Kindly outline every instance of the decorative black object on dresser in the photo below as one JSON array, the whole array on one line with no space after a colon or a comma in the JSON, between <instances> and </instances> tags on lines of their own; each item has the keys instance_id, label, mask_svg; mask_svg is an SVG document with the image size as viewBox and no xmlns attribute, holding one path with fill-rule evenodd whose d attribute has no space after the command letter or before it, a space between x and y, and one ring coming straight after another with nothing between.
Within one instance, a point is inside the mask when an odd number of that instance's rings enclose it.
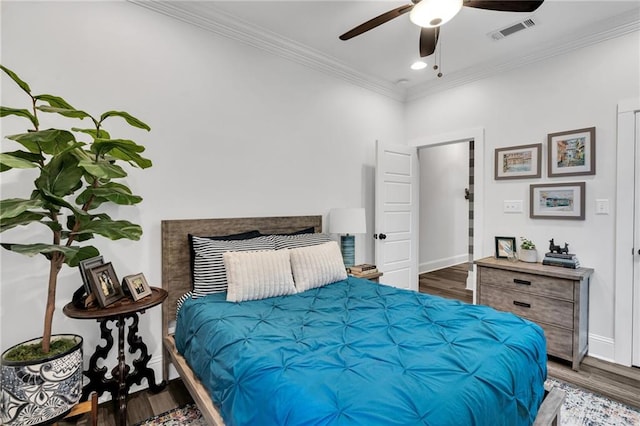
<instances>
[{"instance_id":1,"label":"decorative black object on dresser","mask_svg":"<svg viewBox=\"0 0 640 426\"><path fill-rule=\"evenodd\" d=\"M475 261L478 268L477 291L477 303L491 306L499 310L508 311L533 321L540 325L544 330L547 341L547 354L572 362L572 369L578 371L580 362L588 351L588 327L589 281L593 268L582 268L572 269L533 263L515 262L489 257Z\"/></svg>"}]
</instances>

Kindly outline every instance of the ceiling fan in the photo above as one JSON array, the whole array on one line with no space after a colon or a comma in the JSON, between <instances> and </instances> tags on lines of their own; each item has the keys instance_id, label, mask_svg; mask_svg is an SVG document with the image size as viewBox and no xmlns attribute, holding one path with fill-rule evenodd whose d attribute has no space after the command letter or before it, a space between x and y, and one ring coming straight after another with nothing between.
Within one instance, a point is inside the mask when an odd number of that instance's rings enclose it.
<instances>
[{"instance_id":1,"label":"ceiling fan","mask_svg":"<svg viewBox=\"0 0 640 426\"><path fill-rule=\"evenodd\" d=\"M348 40L402 15L410 11L410 20L421 28L419 43L421 57L425 57L434 53L439 38L439 27L455 16L463 6L467 7L497 11L516 12L534 12L545 0L530 1L508 0L411 0L411 4L401 6L380 15L350 30L338 37L342 40Z\"/></svg>"}]
</instances>

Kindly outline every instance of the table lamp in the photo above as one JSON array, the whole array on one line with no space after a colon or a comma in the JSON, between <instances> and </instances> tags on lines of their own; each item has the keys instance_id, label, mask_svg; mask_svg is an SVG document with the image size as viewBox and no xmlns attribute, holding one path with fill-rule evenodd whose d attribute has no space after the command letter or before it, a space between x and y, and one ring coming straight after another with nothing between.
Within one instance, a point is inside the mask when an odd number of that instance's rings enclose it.
<instances>
[{"instance_id":1,"label":"table lamp","mask_svg":"<svg viewBox=\"0 0 640 426\"><path fill-rule=\"evenodd\" d=\"M330 211L329 233L341 234L341 250L345 267L352 267L355 263L355 239L353 234L359 234L366 233L366 221L364 208L337 208Z\"/></svg>"}]
</instances>

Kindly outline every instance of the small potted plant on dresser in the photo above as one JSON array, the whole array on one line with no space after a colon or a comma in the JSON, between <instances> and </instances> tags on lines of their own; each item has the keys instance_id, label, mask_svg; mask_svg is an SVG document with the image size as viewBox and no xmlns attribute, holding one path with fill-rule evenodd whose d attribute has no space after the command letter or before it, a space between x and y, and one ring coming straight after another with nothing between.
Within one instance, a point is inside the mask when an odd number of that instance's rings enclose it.
<instances>
[{"instance_id":1,"label":"small potted plant on dresser","mask_svg":"<svg viewBox=\"0 0 640 426\"><path fill-rule=\"evenodd\" d=\"M80 400L82 387L82 337L71 334L51 335L58 274L64 264L74 267L82 260L97 256L100 252L92 246L79 244L99 235L114 240L123 238L138 241L143 231L140 226L124 220L115 220L105 213L97 210L100 206L131 205L141 202L142 198L133 194L129 188L118 180L127 176L123 164L144 168L151 167L151 161L139 155L145 148L128 139L114 139L103 127L104 121L117 116L133 127L150 130L146 124L124 111L108 111L97 117L74 108L62 98L48 94L34 95L29 86L12 71L0 65L1 74L8 76L27 96L27 108L0 107L0 117L12 120L26 119L30 127L26 132L5 137L19 146L17 150L0 152L0 172L18 169L35 169L36 177L26 198L0 199L0 232L9 231L11 237L22 237L19 228L36 223L49 229L52 238L45 242L20 244L2 241L2 248L28 256L44 255L34 261L37 268L41 259L48 261L48 279L43 336L17 344L2 353L1 366L0 423L14 426L50 423L64 416ZM73 119L87 119L92 123L88 128L45 128L42 123L43 113L51 113ZM83 143L77 136L90 140ZM21 319L13 318L18 324Z\"/></svg>"},{"instance_id":2,"label":"small potted plant on dresser","mask_svg":"<svg viewBox=\"0 0 640 426\"><path fill-rule=\"evenodd\" d=\"M520 236L521 242L520 247L519 260L526 262L532 263L536 263L538 260L538 254L534 243L530 240Z\"/></svg>"}]
</instances>

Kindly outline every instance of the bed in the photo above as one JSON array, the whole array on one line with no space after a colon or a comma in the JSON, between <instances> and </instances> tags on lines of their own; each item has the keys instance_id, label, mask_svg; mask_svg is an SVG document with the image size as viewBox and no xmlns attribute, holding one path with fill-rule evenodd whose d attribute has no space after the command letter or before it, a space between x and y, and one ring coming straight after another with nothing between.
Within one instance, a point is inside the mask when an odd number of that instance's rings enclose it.
<instances>
[{"instance_id":1,"label":"bed","mask_svg":"<svg viewBox=\"0 0 640 426\"><path fill-rule=\"evenodd\" d=\"M180 312L180 326L173 335L177 301L192 287L188 234L215 236L258 230L265 234L284 234L308 227L319 233L322 229L322 216L295 216L291 217L180 220L162 221L162 282L169 295L163 306L164 377L168 379L168 363L173 364L209 424L480 424L556 424L563 395L554 390L547 394L542 386L546 377L546 352L543 332L539 327L510 314L372 283L353 277L298 293L239 303L227 302L221 293L185 302Z\"/></svg>"}]
</instances>

